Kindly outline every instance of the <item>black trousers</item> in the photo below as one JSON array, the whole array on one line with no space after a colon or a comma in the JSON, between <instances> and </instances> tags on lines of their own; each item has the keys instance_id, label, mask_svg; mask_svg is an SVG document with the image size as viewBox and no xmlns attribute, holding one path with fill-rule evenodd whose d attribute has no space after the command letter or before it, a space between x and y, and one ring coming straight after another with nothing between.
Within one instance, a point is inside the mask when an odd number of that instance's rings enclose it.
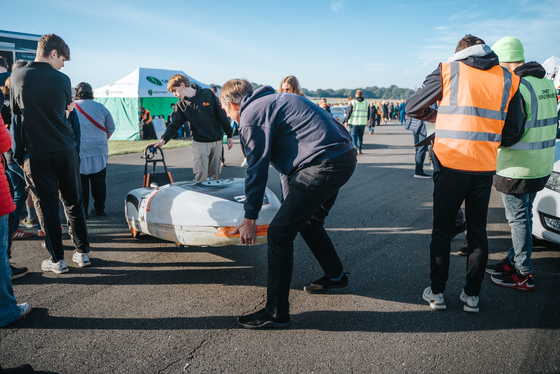
<instances>
[{"instance_id":1,"label":"black trousers","mask_svg":"<svg viewBox=\"0 0 560 374\"><path fill-rule=\"evenodd\" d=\"M342 274L343 267L333 244L324 228L324 221L335 202L339 190L350 178L355 170L356 162L355 152L352 150L336 158L305 167L292 176L289 183L289 190L283 203L268 229L268 271L266 312L276 318L284 317L289 314L289 293L293 269L293 242L299 232L324 271L326 276L330 278L336 278Z\"/></svg>"},{"instance_id":2,"label":"black trousers","mask_svg":"<svg viewBox=\"0 0 560 374\"><path fill-rule=\"evenodd\" d=\"M445 288L448 277L450 256L450 245L455 228L456 217L463 201L465 202L465 213L467 224L467 233L468 247L466 284L464 291L469 296L479 296L488 258L488 244L486 228L488 207L491 191L493 175L475 175L460 173L447 168L441 167L441 171L437 171L433 175L434 186L433 199L433 225L432 240L430 245L431 285L433 293L443 293Z\"/></svg>"},{"instance_id":3,"label":"black trousers","mask_svg":"<svg viewBox=\"0 0 560 374\"><path fill-rule=\"evenodd\" d=\"M89 253L89 244L87 234L87 230L82 202L82 190L79 169L79 158L76 147L68 150L46 153L30 154L29 159L31 172L44 219L44 230L46 234L45 243L54 263L64 259L60 218L59 217L59 191L64 204L67 218L72 230L74 243L78 252L83 253Z\"/></svg>"},{"instance_id":4,"label":"black trousers","mask_svg":"<svg viewBox=\"0 0 560 374\"><path fill-rule=\"evenodd\" d=\"M94 205L95 210L105 210L106 192L106 168L105 168L97 173L85 175L81 173L81 180L83 201L83 205L85 213L87 214L89 205L90 187L91 183L91 194L93 198L94 202L93 207Z\"/></svg>"}]
</instances>

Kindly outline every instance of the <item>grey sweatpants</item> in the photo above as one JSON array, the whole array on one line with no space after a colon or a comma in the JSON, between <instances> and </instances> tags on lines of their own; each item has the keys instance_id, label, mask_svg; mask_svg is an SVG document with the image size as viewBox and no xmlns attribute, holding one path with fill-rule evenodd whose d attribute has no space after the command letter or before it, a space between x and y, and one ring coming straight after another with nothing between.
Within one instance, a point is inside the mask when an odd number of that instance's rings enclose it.
<instances>
[{"instance_id":1,"label":"grey sweatpants","mask_svg":"<svg viewBox=\"0 0 560 374\"><path fill-rule=\"evenodd\" d=\"M193 163L193 172L195 175L194 182L201 182L211 178L214 180L218 179L221 171L221 165L220 161L223 144L221 140L213 142L199 142L193 141L192 149Z\"/></svg>"}]
</instances>

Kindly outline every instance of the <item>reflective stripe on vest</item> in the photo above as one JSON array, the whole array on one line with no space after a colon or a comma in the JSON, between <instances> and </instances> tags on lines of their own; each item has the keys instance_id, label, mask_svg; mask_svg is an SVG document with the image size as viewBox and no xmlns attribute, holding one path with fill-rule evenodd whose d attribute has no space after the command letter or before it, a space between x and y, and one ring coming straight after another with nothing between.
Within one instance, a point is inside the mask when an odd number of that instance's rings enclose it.
<instances>
[{"instance_id":1,"label":"reflective stripe on vest","mask_svg":"<svg viewBox=\"0 0 560 374\"><path fill-rule=\"evenodd\" d=\"M496 170L496 159L509 104L518 88L520 79L508 70L497 65L488 70L479 70L462 63L456 61L440 64L443 88L436 121L434 151L443 166L458 170L481 172L492 172Z\"/></svg>"},{"instance_id":2,"label":"reflective stripe on vest","mask_svg":"<svg viewBox=\"0 0 560 374\"><path fill-rule=\"evenodd\" d=\"M556 143L557 117L556 107L557 103L554 96L549 95L555 92L554 86L550 80L527 76L521 79L520 92L525 102L525 109L527 116L524 135L517 143L510 147L500 147L498 155L497 174L504 177L515 179L533 179L546 177L552 172L554 160L554 148ZM536 92L545 94L539 96Z\"/></svg>"},{"instance_id":3,"label":"reflective stripe on vest","mask_svg":"<svg viewBox=\"0 0 560 374\"><path fill-rule=\"evenodd\" d=\"M348 124L351 125L365 126L367 124L368 104L366 100L359 102L356 100L352 100L351 105L352 103L352 111L350 119L348 120Z\"/></svg>"}]
</instances>

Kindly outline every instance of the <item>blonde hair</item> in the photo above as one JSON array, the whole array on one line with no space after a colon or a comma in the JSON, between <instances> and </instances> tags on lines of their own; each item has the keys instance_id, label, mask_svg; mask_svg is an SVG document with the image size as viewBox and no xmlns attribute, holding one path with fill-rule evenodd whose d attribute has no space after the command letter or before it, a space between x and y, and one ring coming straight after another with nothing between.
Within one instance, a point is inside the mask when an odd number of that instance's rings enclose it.
<instances>
[{"instance_id":1,"label":"blonde hair","mask_svg":"<svg viewBox=\"0 0 560 374\"><path fill-rule=\"evenodd\" d=\"M301 88L298 80L295 76L291 75L291 76L284 77L280 83L280 87L279 92L282 92L282 87L285 82L287 84L289 88L289 92L297 95L305 97L305 96Z\"/></svg>"},{"instance_id":2,"label":"blonde hair","mask_svg":"<svg viewBox=\"0 0 560 374\"><path fill-rule=\"evenodd\" d=\"M178 87L183 83L184 83L185 87L190 87L190 80L185 76L181 74L176 74L170 78L167 84L167 88L169 92L173 92L173 88Z\"/></svg>"}]
</instances>

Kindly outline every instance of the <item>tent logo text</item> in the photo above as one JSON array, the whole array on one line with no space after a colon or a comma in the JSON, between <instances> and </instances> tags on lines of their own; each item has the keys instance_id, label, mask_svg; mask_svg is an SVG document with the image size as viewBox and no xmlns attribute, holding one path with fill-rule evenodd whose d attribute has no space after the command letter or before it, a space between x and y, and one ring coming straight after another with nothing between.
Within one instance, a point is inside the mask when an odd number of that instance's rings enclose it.
<instances>
[{"instance_id":1,"label":"tent logo text","mask_svg":"<svg viewBox=\"0 0 560 374\"><path fill-rule=\"evenodd\" d=\"M151 76L147 76L146 79L151 83L156 85L161 86L163 85L161 81L160 80L156 78Z\"/></svg>"}]
</instances>

